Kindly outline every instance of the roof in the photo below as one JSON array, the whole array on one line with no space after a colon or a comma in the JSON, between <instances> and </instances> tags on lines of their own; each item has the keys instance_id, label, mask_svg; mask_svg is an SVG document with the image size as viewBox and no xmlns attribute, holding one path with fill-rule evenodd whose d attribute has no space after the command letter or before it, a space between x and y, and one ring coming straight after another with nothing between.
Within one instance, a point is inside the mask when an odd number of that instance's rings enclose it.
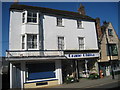
<instances>
[{"instance_id":1,"label":"roof","mask_svg":"<svg viewBox=\"0 0 120 90\"><path fill-rule=\"evenodd\" d=\"M12 4L10 8L10 10L31 10L38 11L45 14L50 15L56 15L68 18L76 19L80 19L90 21L94 21L95 23L95 19L92 18L86 15L82 15L77 12L75 12L60 10L54 9L42 7L31 6L25 5L16 4Z\"/></svg>"}]
</instances>

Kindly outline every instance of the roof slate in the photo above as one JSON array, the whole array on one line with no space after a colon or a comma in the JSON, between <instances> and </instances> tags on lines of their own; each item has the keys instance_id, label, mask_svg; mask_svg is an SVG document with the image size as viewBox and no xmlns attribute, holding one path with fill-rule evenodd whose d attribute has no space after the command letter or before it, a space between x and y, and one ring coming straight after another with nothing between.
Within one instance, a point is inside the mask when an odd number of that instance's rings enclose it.
<instances>
[{"instance_id":1,"label":"roof slate","mask_svg":"<svg viewBox=\"0 0 120 90\"><path fill-rule=\"evenodd\" d=\"M12 4L10 8L10 10L31 10L38 11L45 14L50 15L55 15L65 17L67 18L78 19L90 21L94 21L95 23L95 19L86 15L82 15L76 12L67 11L54 9L42 7L30 6L26 5Z\"/></svg>"}]
</instances>

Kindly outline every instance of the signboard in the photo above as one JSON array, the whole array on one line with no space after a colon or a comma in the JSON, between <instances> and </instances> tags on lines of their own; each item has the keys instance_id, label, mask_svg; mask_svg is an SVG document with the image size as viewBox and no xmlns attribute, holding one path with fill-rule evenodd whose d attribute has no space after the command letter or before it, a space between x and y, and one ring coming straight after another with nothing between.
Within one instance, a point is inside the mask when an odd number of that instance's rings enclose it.
<instances>
[{"instance_id":1,"label":"signboard","mask_svg":"<svg viewBox=\"0 0 120 90\"><path fill-rule=\"evenodd\" d=\"M66 54L64 55L68 58L92 58L99 57L99 53L82 53L80 54Z\"/></svg>"}]
</instances>

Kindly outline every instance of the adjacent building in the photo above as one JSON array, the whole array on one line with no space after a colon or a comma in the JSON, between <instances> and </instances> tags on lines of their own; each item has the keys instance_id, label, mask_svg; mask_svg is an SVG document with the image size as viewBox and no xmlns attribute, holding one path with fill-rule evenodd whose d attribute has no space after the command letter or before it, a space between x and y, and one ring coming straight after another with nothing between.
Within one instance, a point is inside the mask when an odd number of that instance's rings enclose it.
<instances>
[{"instance_id":1,"label":"adjacent building","mask_svg":"<svg viewBox=\"0 0 120 90\"><path fill-rule=\"evenodd\" d=\"M52 9L48 8L31 6L14 4L10 6L10 19L9 40L9 50L7 50L6 55L7 55L7 59L10 63L10 88L35 88L65 83L64 82L67 76L72 77L76 77L74 78L79 79L81 77L88 77L90 73L94 72L98 73L98 65L97 61L99 57L98 43L97 39L96 26L96 20L86 15L85 16L84 6L81 5L79 9L77 10L80 12L74 12Z\"/></svg>"},{"instance_id":2,"label":"adjacent building","mask_svg":"<svg viewBox=\"0 0 120 90\"><path fill-rule=\"evenodd\" d=\"M118 56L118 50L119 52L118 44L119 40L117 35L113 27L111 22L107 22L105 21L101 27L98 31L100 32L98 32L99 38L99 42L100 54L100 58L98 62L99 62L100 69L102 70L105 76L107 76L111 75L112 69L114 72L114 73L120 70L120 62Z\"/></svg>"}]
</instances>

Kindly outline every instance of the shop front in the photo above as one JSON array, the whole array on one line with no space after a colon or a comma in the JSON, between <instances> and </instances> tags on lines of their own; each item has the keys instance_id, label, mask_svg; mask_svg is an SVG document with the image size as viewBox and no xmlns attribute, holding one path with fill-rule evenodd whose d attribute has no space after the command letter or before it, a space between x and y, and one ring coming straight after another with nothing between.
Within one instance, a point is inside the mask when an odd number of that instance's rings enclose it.
<instances>
[{"instance_id":1,"label":"shop front","mask_svg":"<svg viewBox=\"0 0 120 90\"><path fill-rule=\"evenodd\" d=\"M99 76L99 71L98 64L97 59L98 61L99 55L98 50L88 51L89 50L85 51L65 51L65 55L67 59L67 60L62 63L63 67L64 67L63 74L63 78L65 78L69 76L70 77L72 77L76 79L77 80L80 78L88 78L91 73L97 73Z\"/></svg>"},{"instance_id":2,"label":"shop front","mask_svg":"<svg viewBox=\"0 0 120 90\"><path fill-rule=\"evenodd\" d=\"M9 58L10 64L10 88L36 88L50 86L61 84L62 84L62 73L61 60L64 58L55 59L56 58L51 59L45 58L44 59L38 58L40 59L36 58L31 58L27 57L29 58Z\"/></svg>"}]
</instances>

